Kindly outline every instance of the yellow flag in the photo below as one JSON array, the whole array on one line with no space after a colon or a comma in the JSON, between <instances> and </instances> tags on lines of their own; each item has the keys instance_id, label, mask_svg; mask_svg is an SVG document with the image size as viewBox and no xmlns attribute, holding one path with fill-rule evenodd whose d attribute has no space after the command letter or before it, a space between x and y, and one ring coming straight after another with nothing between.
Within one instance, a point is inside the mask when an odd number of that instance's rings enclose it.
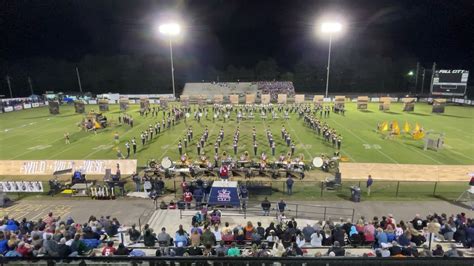
<instances>
[{"instance_id":1,"label":"yellow flag","mask_svg":"<svg viewBox=\"0 0 474 266\"><path fill-rule=\"evenodd\" d=\"M388 124L385 120L382 125L382 131L387 131L388 129Z\"/></svg>"},{"instance_id":2,"label":"yellow flag","mask_svg":"<svg viewBox=\"0 0 474 266\"><path fill-rule=\"evenodd\" d=\"M413 135L413 139L418 140L423 139L425 135L426 134L422 131L416 131Z\"/></svg>"},{"instance_id":3,"label":"yellow flag","mask_svg":"<svg viewBox=\"0 0 474 266\"><path fill-rule=\"evenodd\" d=\"M409 133L410 131L410 126L408 122L406 120L404 126L404 131L405 133Z\"/></svg>"},{"instance_id":4,"label":"yellow flag","mask_svg":"<svg viewBox=\"0 0 474 266\"><path fill-rule=\"evenodd\" d=\"M415 132L419 132L420 131L420 127L418 123L415 124L415 129L414 130Z\"/></svg>"},{"instance_id":5,"label":"yellow flag","mask_svg":"<svg viewBox=\"0 0 474 266\"><path fill-rule=\"evenodd\" d=\"M393 121L392 126L393 133L396 135L399 135L400 134L400 130L399 126L398 121Z\"/></svg>"}]
</instances>

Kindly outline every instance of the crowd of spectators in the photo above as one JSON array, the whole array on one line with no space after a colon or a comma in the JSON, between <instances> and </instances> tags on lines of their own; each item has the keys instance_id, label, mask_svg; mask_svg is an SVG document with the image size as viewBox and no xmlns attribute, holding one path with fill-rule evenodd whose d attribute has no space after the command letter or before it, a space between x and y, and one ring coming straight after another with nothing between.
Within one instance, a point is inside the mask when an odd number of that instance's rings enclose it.
<instances>
[{"instance_id":1,"label":"crowd of spectators","mask_svg":"<svg viewBox=\"0 0 474 266\"><path fill-rule=\"evenodd\" d=\"M295 89L292 82L290 81L258 81L260 82L256 82L257 86L257 88L260 92L260 94L270 94L271 99L272 101L276 101L278 97L278 94L285 94L289 96L287 97L293 97L295 94Z\"/></svg>"},{"instance_id":2,"label":"crowd of spectators","mask_svg":"<svg viewBox=\"0 0 474 266\"><path fill-rule=\"evenodd\" d=\"M50 213L46 218L35 221L24 219L17 221L6 216L0 222L0 254L9 257L24 257L28 258L46 256L60 257L101 255L106 256L145 256L144 249L153 249L156 256L246 256L250 257L337 256L398 257L459 257L464 255L457 247L474 248L474 220L469 218L463 213L451 216L434 214L423 218L417 215L410 221L398 221L391 215L369 219L362 217L355 222L341 220L337 222L327 221L299 225L295 219L289 219L278 222L271 222L266 228L259 222L248 221L245 225L211 224L204 218L201 223L194 223L189 229L180 224L176 232L168 232L164 226L158 234L147 224L141 231L133 225L127 232L130 244L127 248L123 243L117 244L113 240L119 235L120 221L109 216L97 218L92 216L84 224L76 223L70 216L64 221ZM356 254L346 250L359 247L369 250L363 254ZM449 241L451 247L440 245L444 241ZM144 247L128 248L141 243ZM430 249L430 238L435 241Z\"/></svg>"}]
</instances>

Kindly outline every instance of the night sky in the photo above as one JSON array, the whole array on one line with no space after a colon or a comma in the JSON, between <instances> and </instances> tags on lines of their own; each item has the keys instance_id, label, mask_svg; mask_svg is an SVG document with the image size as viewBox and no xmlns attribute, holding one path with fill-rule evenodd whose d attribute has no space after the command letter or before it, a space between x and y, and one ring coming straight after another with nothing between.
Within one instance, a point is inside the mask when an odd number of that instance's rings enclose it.
<instances>
[{"instance_id":1,"label":"night sky","mask_svg":"<svg viewBox=\"0 0 474 266\"><path fill-rule=\"evenodd\" d=\"M171 17L180 19L184 26L184 36L174 45L177 56L194 55L201 64L224 68L229 65L242 66L254 65L257 61L271 57L284 67L292 67L300 58L327 53L327 40L316 34L316 20L327 13L342 18L346 32L334 41L334 53L339 49L356 49L368 51L375 50L388 56L408 55L418 59L424 66L429 67L435 60L440 68L451 68L474 69L474 0L410 0L297 1L240 1L224 0L206 1L202 0L188 1L99 0L57 1L43 0L2 0L0 6L0 59L8 62L43 56L64 60L77 61L88 54L96 55L137 54L168 56L167 44L158 37L153 24Z\"/></svg>"}]
</instances>

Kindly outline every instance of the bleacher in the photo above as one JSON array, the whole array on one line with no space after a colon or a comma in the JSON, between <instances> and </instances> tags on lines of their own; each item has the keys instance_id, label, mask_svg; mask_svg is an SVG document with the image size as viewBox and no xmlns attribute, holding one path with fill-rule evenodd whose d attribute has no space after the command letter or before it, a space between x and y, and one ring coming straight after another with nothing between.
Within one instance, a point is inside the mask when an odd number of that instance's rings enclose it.
<instances>
[{"instance_id":1,"label":"bleacher","mask_svg":"<svg viewBox=\"0 0 474 266\"><path fill-rule=\"evenodd\" d=\"M257 87L255 83L245 82L215 82L209 83L203 82L205 83L186 83L183 91L182 95L188 95L191 99L194 97L203 96L208 99L212 99L213 95L222 95L225 97L234 94L240 95L251 94L257 94Z\"/></svg>"}]
</instances>

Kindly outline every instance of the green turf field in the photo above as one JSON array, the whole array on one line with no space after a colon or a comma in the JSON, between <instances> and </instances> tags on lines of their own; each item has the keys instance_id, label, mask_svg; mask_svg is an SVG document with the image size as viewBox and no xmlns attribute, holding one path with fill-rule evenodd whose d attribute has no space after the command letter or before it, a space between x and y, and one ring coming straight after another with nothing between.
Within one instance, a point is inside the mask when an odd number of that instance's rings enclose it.
<instances>
[{"instance_id":1,"label":"green turf field","mask_svg":"<svg viewBox=\"0 0 474 266\"><path fill-rule=\"evenodd\" d=\"M474 164L474 107L447 106L445 115L431 114L431 106L426 104L416 104L414 113L402 113L402 104L392 104L390 112L379 112L377 103L369 104L369 110L365 112L357 111L355 103L346 104L347 111L345 116L331 113L330 118L325 119L330 126L335 128L343 135L342 152L352 162L406 163L427 164ZM166 155L176 160L178 156L177 144L179 139L183 139L186 126L182 120L174 128L164 131L149 144L142 147L139 136L141 130L161 119L162 113L156 118L143 118L139 116L138 105L132 105L128 112L133 115L135 124L133 129L125 125L117 125L119 105L110 105L111 110L104 114L116 125L100 131L96 135L82 131L76 126L84 115L74 114L74 106L61 106L59 115L50 115L47 107L32 109L10 113L0 114L0 159L117 159L112 135L117 131L120 136L120 150L125 151L124 142L129 139L136 136L138 144L138 154L131 158L137 158L140 166L144 165L150 157L159 160ZM270 153L264 130L269 125L277 143L277 155L289 151L279 136L282 123L289 130L296 145L296 154L302 153L307 160L322 153L332 154L335 150L304 125L295 113L290 120L263 121L257 116L255 120L241 122L239 126L241 131L239 155L246 150L253 154L251 130L252 126L256 125L260 152ZM408 137L402 136L392 140L385 139L375 131L378 122L397 120L402 130L405 120L413 126L417 122L426 130L446 132L445 149L441 151L422 151L423 141L415 141ZM237 125L234 112L232 120L227 122L202 119L201 124L189 118L187 124L193 126L194 140L186 151L192 158L196 158L196 142L207 124L210 131L209 141L205 148L208 155L213 156L214 143L220 127L224 126L225 138L220 150L232 153L232 136ZM63 137L64 132L71 133L71 144L65 145ZM99 109L97 105L86 105L86 111Z\"/></svg>"}]
</instances>

